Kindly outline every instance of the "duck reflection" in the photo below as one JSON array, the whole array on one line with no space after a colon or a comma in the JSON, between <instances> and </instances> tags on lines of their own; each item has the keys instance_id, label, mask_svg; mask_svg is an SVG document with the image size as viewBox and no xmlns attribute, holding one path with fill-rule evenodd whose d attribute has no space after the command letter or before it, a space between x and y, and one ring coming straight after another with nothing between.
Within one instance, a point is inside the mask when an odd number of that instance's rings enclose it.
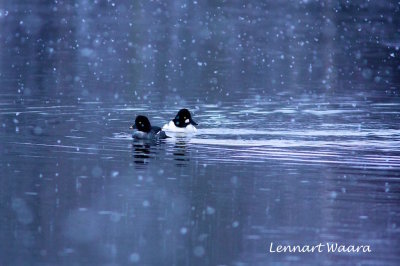
<instances>
[{"instance_id":1,"label":"duck reflection","mask_svg":"<svg viewBox=\"0 0 400 266\"><path fill-rule=\"evenodd\" d=\"M188 154L188 150L187 145L189 141L185 138L177 138L177 139L173 148L173 157L176 162L176 165L179 166L186 166L190 160L190 158Z\"/></svg>"},{"instance_id":2,"label":"duck reflection","mask_svg":"<svg viewBox=\"0 0 400 266\"><path fill-rule=\"evenodd\" d=\"M140 165L144 165L148 164L151 159L155 155L152 155L151 149L152 143L148 141L140 140L134 140L132 145L133 149L133 153L134 163Z\"/></svg>"}]
</instances>

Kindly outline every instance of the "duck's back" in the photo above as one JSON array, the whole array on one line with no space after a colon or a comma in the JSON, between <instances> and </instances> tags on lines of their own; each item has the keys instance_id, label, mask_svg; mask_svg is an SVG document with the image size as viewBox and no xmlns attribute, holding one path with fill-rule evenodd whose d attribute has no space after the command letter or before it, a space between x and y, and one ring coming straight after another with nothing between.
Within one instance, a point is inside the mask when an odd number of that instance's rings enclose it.
<instances>
[{"instance_id":1,"label":"duck's back","mask_svg":"<svg viewBox=\"0 0 400 266\"><path fill-rule=\"evenodd\" d=\"M168 132L168 131L172 132L189 133L193 133L197 131L197 130L193 125L189 124L188 126L181 128L182 127L177 127L173 121L168 122L170 123L164 125L162 129L163 130Z\"/></svg>"}]
</instances>

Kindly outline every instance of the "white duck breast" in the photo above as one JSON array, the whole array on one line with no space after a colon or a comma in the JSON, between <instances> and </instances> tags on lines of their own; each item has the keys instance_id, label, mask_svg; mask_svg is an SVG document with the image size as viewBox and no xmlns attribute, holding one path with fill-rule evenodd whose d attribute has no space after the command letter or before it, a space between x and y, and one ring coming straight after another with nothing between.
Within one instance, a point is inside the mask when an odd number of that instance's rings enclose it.
<instances>
[{"instance_id":1,"label":"white duck breast","mask_svg":"<svg viewBox=\"0 0 400 266\"><path fill-rule=\"evenodd\" d=\"M162 129L162 130L166 131L175 132L192 133L196 132L198 130L191 124L190 124L185 127L178 127L173 123L175 122L171 121L169 123L164 125Z\"/></svg>"},{"instance_id":2,"label":"white duck breast","mask_svg":"<svg viewBox=\"0 0 400 266\"><path fill-rule=\"evenodd\" d=\"M145 139L152 140L152 139L156 140L168 138L164 131L152 132L147 133L145 132L139 131L135 131L132 135L133 138L138 139Z\"/></svg>"},{"instance_id":3,"label":"white duck breast","mask_svg":"<svg viewBox=\"0 0 400 266\"><path fill-rule=\"evenodd\" d=\"M132 135L133 138L140 139L149 139L153 136L150 134L145 132L139 131L135 131Z\"/></svg>"}]
</instances>

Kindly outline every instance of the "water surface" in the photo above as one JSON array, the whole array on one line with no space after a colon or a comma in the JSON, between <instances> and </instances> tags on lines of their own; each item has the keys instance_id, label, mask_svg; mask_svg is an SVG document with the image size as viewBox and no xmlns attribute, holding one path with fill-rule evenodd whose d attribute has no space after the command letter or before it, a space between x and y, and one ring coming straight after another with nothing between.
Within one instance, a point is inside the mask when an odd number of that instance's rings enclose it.
<instances>
[{"instance_id":1,"label":"water surface","mask_svg":"<svg viewBox=\"0 0 400 266\"><path fill-rule=\"evenodd\" d=\"M60 1L43 4L22 3L0 3L0 265L257 265L280 264L323 265L350 264L399 265L400 184L399 5L395 1L349 4L337 0L326 3L307 1L279 4L271 1L237 4L220 1L207 3L181 1L165 2L97 1L96 5L82 0L74 5ZM153 143L132 140L129 129L137 114L147 115L155 126L167 123L181 107L189 108L199 124L197 134L186 136L173 135L165 141ZM269 254L270 242L286 245L334 242L350 245L370 245L372 252L367 254L311 253Z\"/></svg>"}]
</instances>

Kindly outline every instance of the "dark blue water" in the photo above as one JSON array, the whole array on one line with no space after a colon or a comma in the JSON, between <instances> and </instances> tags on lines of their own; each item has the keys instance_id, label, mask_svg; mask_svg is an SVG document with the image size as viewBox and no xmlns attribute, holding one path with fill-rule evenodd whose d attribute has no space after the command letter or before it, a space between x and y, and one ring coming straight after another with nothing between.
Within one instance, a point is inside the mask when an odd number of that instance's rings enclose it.
<instances>
[{"instance_id":1,"label":"dark blue water","mask_svg":"<svg viewBox=\"0 0 400 266\"><path fill-rule=\"evenodd\" d=\"M400 6L398 1L310 1L279 2L275 1L248 1L241 3L226 1L39 1L0 2L0 265L292 265L398 265L400 261L400 90ZM162 126L182 107L190 109L199 125L197 135L176 136L159 143L132 141L129 128L137 114L147 115L154 125ZM314 245L328 242L346 245L370 245L371 253L270 253L270 242L276 245Z\"/></svg>"}]
</instances>

